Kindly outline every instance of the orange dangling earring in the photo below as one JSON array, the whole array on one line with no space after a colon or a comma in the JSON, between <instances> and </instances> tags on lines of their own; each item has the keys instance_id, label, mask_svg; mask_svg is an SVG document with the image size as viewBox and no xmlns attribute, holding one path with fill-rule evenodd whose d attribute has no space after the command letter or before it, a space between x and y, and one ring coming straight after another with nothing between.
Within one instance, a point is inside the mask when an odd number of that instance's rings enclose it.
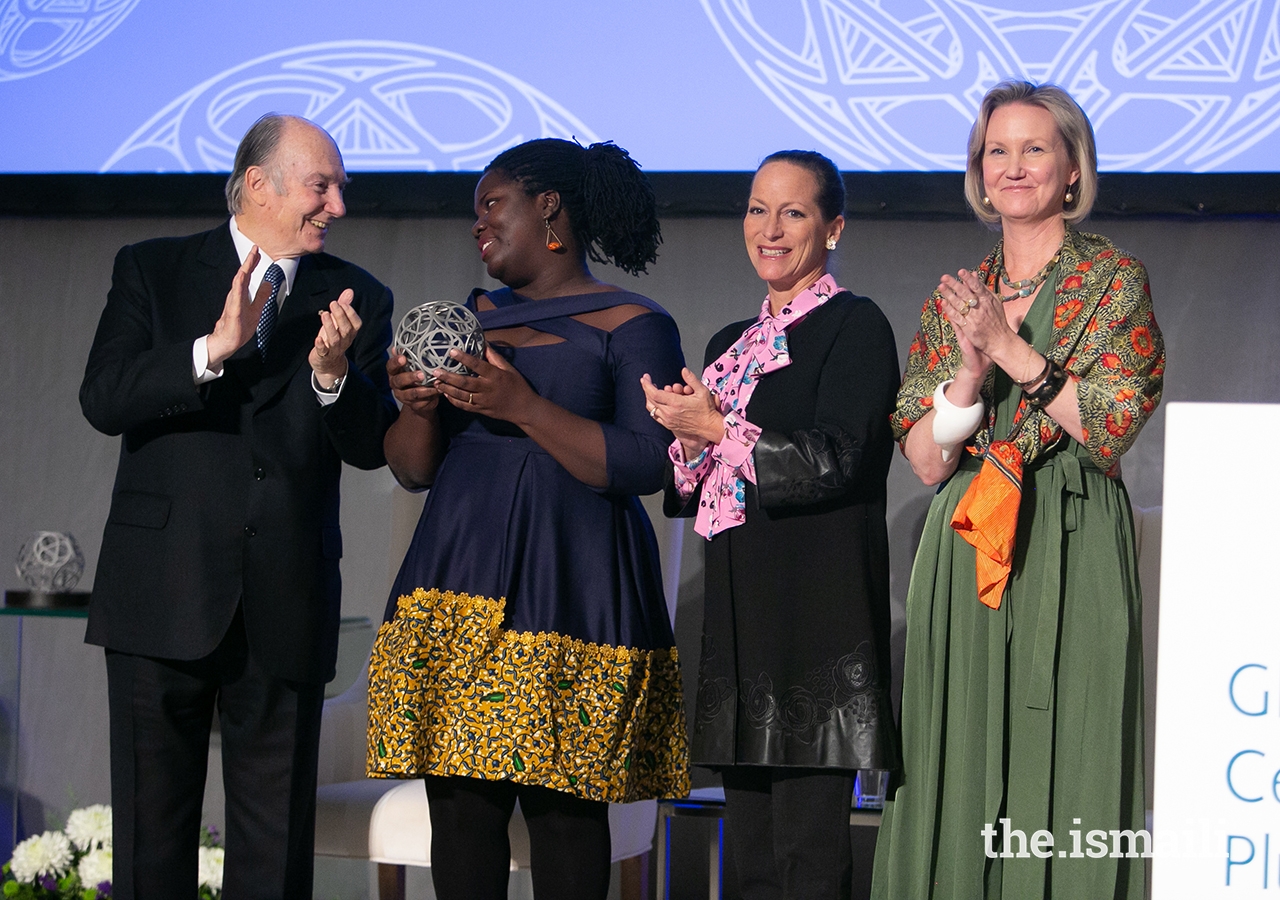
<instances>
[{"instance_id":1,"label":"orange dangling earring","mask_svg":"<svg viewBox=\"0 0 1280 900\"><path fill-rule=\"evenodd\" d=\"M552 228L549 217L543 220L547 229L546 240L546 245L547 249L554 252L562 249L563 244Z\"/></svg>"}]
</instances>

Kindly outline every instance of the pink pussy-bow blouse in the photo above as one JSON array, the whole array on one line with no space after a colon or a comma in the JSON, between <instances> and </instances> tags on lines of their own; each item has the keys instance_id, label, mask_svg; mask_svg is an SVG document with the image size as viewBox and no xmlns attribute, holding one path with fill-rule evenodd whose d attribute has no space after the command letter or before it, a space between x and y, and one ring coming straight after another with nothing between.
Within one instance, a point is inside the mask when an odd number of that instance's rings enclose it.
<instances>
[{"instance_id":1,"label":"pink pussy-bow blouse","mask_svg":"<svg viewBox=\"0 0 1280 900\"><path fill-rule=\"evenodd\" d=\"M681 498L687 500L702 483L701 499L695 521L695 531L709 540L717 533L745 523L745 482L757 483L752 452L762 430L742 417L760 377L791 364L786 331L841 290L830 274L824 274L817 282L791 300L776 316L772 314L767 296L757 319L730 348L703 371L702 382L714 393L725 422L725 436L719 443L707 446L695 460L686 461L679 440L673 441L668 451L674 465L675 486Z\"/></svg>"}]
</instances>

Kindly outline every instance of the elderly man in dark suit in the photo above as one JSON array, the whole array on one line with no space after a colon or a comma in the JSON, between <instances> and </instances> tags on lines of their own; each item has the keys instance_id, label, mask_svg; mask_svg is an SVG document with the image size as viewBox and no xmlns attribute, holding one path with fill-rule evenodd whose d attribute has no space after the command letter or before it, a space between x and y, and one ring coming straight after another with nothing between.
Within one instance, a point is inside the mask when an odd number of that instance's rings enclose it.
<instances>
[{"instance_id":1,"label":"elderly man in dark suit","mask_svg":"<svg viewBox=\"0 0 1280 900\"><path fill-rule=\"evenodd\" d=\"M126 246L120 251L80 392L82 411L95 429L122 437L121 454L91 602L87 641L106 648L111 730L111 771L114 812L114 896L120 900L195 896L198 836L212 716L219 715L227 805L225 898L311 898L316 768L324 683L334 676L340 604L339 474L343 462L368 470L384 465L382 438L396 415L385 368L390 337L391 293L367 272L322 252L329 227L346 212L341 194L347 180L339 150L326 132L304 119L267 115L242 140L227 187L231 221L205 233Z\"/></svg>"}]
</instances>

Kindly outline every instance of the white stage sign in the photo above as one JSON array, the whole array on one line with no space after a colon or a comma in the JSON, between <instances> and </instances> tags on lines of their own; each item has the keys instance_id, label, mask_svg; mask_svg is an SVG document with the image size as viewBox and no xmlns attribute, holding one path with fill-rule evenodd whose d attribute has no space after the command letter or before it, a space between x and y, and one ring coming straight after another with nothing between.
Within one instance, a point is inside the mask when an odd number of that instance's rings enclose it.
<instances>
[{"instance_id":1,"label":"white stage sign","mask_svg":"<svg viewBox=\"0 0 1280 900\"><path fill-rule=\"evenodd\" d=\"M1280 587L1275 576L1280 553L1280 405L1175 403L1168 407L1166 420L1154 816L1154 900L1270 897L1280 891Z\"/></svg>"}]
</instances>

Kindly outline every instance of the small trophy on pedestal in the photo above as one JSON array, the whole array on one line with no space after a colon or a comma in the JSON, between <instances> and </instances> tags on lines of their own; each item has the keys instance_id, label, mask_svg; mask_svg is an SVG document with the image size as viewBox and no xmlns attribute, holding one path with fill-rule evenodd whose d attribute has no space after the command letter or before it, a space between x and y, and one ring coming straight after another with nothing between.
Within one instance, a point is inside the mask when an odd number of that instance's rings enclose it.
<instances>
[{"instance_id":1,"label":"small trophy on pedestal","mask_svg":"<svg viewBox=\"0 0 1280 900\"><path fill-rule=\"evenodd\" d=\"M16 571L30 590L5 592L5 605L10 607L41 608L81 607L87 605L90 593L73 591L86 567L84 557L74 537L68 533L48 531L37 531L21 546L16 563Z\"/></svg>"}]
</instances>

